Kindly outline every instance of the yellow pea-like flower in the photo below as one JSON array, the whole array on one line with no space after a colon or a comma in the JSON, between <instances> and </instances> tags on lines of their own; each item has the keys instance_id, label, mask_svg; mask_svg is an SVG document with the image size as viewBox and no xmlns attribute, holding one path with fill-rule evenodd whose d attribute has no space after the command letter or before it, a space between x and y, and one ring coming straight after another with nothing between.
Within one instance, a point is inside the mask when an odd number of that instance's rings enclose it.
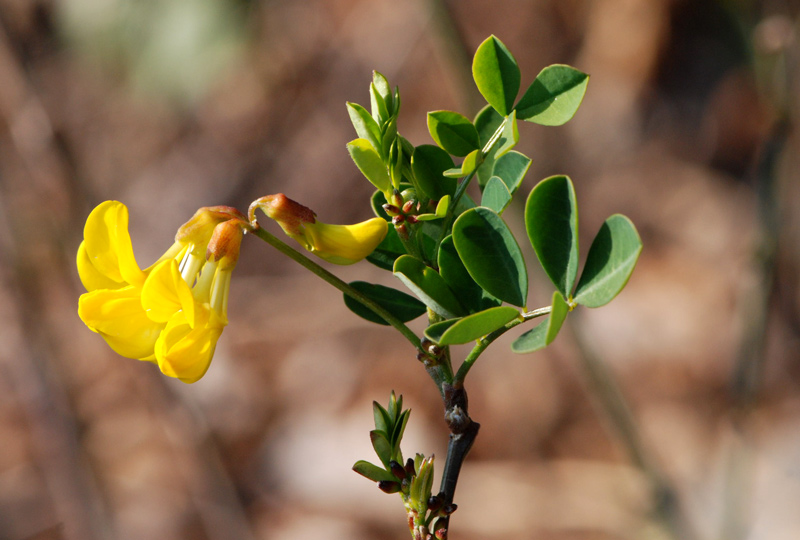
<instances>
[{"instance_id":1,"label":"yellow pea-like flower","mask_svg":"<svg viewBox=\"0 0 800 540\"><path fill-rule=\"evenodd\" d=\"M255 209L261 209L266 216L276 221L287 234L307 250L327 261L341 265L348 265L360 261L373 252L386 236L388 229L388 224L384 219L377 217L352 225L330 225L318 221L313 211L282 194L276 194L263 197L253 202L250 207L249 213L250 223L255 224Z\"/></svg>"},{"instance_id":2,"label":"yellow pea-like flower","mask_svg":"<svg viewBox=\"0 0 800 540\"><path fill-rule=\"evenodd\" d=\"M309 251L330 262L341 265L348 265L360 261L374 251L387 234L388 224L384 219L376 217L360 223L349 225L335 225L325 224L318 221L304 226L305 237Z\"/></svg>"},{"instance_id":3,"label":"yellow pea-like flower","mask_svg":"<svg viewBox=\"0 0 800 540\"><path fill-rule=\"evenodd\" d=\"M128 229L128 211L123 203L108 200L95 208L87 219L83 242L78 250L77 265L81 280L88 292L79 299L79 316L91 330L100 334L114 351L123 356L156 363L164 374L188 382L194 382L203 376L209 367L217 342L227 321L227 302L232 271L236 263L244 230L249 226L244 216L234 209L226 207L201 208L178 232L175 243L149 268L142 270L136 262Z\"/></svg>"}]
</instances>

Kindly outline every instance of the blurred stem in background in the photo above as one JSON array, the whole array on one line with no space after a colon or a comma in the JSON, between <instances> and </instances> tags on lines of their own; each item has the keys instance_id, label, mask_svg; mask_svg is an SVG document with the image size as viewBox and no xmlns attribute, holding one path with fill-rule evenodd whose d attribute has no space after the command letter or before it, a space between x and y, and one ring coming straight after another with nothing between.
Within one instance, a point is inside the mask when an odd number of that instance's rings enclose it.
<instances>
[{"instance_id":1,"label":"blurred stem in background","mask_svg":"<svg viewBox=\"0 0 800 540\"><path fill-rule=\"evenodd\" d=\"M630 406L612 372L606 364L591 347L582 333L579 315L571 318L573 339L578 348L578 358L579 366L592 398L619 441L633 465L641 471L649 483L652 495L652 510L657 521L661 523L674 540L692 540L697 538L682 507L679 494L645 443Z\"/></svg>"},{"instance_id":2,"label":"blurred stem in background","mask_svg":"<svg viewBox=\"0 0 800 540\"><path fill-rule=\"evenodd\" d=\"M755 228L757 232L752 253L753 284L742 293L739 303L740 318L743 330L738 352L734 362L731 384L733 407L731 420L733 435L728 454L724 494L723 518L719 537L728 540L745 539L749 534L750 505L754 482L753 445L749 418L756 407L764 370L767 335L770 319L770 308L777 295L775 275L782 219L780 164L792 126L791 96L795 85L795 66L800 54L797 44L797 22L784 15L772 15L755 24L746 25L754 44L753 67L764 100L772 107L774 118L769 134L762 144L752 173L757 209Z\"/></svg>"}]
</instances>

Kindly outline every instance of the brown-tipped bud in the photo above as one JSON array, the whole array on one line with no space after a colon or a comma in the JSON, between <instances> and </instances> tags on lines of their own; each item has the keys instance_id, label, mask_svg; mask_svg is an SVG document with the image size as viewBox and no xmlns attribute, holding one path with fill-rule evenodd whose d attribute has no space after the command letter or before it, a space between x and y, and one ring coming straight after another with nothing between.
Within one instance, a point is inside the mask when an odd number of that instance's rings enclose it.
<instances>
[{"instance_id":1,"label":"brown-tipped bud","mask_svg":"<svg viewBox=\"0 0 800 540\"><path fill-rule=\"evenodd\" d=\"M435 538L438 540L446 540L447 538L447 529L443 528L442 528L435 530Z\"/></svg>"},{"instance_id":2,"label":"brown-tipped bud","mask_svg":"<svg viewBox=\"0 0 800 540\"><path fill-rule=\"evenodd\" d=\"M435 495L430 497L427 503L428 508L431 512L435 513L442 507L444 502L442 497Z\"/></svg>"},{"instance_id":3,"label":"brown-tipped bud","mask_svg":"<svg viewBox=\"0 0 800 540\"><path fill-rule=\"evenodd\" d=\"M408 458L405 465L405 470L408 476L413 478L416 474L414 460L413 458Z\"/></svg>"},{"instance_id":4,"label":"brown-tipped bud","mask_svg":"<svg viewBox=\"0 0 800 540\"><path fill-rule=\"evenodd\" d=\"M388 494L396 493L400 491L402 485L398 482L382 480L378 482L378 486L380 490Z\"/></svg>"},{"instance_id":5,"label":"brown-tipped bud","mask_svg":"<svg viewBox=\"0 0 800 540\"><path fill-rule=\"evenodd\" d=\"M385 204L381 206L387 214L391 216L395 216L399 214L401 209L394 205L389 204Z\"/></svg>"},{"instance_id":6,"label":"brown-tipped bud","mask_svg":"<svg viewBox=\"0 0 800 540\"><path fill-rule=\"evenodd\" d=\"M446 505L441 509L441 513L447 516L451 515L453 513L457 510L457 505L454 503L450 503Z\"/></svg>"},{"instance_id":7,"label":"brown-tipped bud","mask_svg":"<svg viewBox=\"0 0 800 540\"><path fill-rule=\"evenodd\" d=\"M390 202L399 208L403 206L404 200L400 192L396 190L395 190L391 197L392 200Z\"/></svg>"},{"instance_id":8,"label":"brown-tipped bud","mask_svg":"<svg viewBox=\"0 0 800 540\"><path fill-rule=\"evenodd\" d=\"M402 215L397 215L392 218L392 223L397 227L401 224L405 222L406 218Z\"/></svg>"},{"instance_id":9,"label":"brown-tipped bud","mask_svg":"<svg viewBox=\"0 0 800 540\"><path fill-rule=\"evenodd\" d=\"M426 349L431 356L437 357L441 355L442 354L442 350L439 346L434 343L431 342L427 347Z\"/></svg>"},{"instance_id":10,"label":"brown-tipped bud","mask_svg":"<svg viewBox=\"0 0 800 540\"><path fill-rule=\"evenodd\" d=\"M416 202L416 201L412 200L408 200L410 201L407 201L403 204L402 209L403 213L408 213L412 211Z\"/></svg>"},{"instance_id":11,"label":"brown-tipped bud","mask_svg":"<svg viewBox=\"0 0 800 540\"><path fill-rule=\"evenodd\" d=\"M390 469L392 473L397 479L402 480L406 479L407 474L403 466L396 461L392 460L389 463Z\"/></svg>"},{"instance_id":12,"label":"brown-tipped bud","mask_svg":"<svg viewBox=\"0 0 800 540\"><path fill-rule=\"evenodd\" d=\"M409 223L414 224L418 223L419 220L418 220L416 216L411 215L407 215L409 216L406 216L406 219Z\"/></svg>"}]
</instances>

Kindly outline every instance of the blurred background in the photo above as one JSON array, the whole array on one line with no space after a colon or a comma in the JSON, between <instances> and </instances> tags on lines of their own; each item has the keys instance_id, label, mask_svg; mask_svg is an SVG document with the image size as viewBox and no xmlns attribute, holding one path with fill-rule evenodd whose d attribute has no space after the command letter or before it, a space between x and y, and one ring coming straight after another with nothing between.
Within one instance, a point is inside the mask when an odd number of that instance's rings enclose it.
<instances>
[{"instance_id":1,"label":"blurred background","mask_svg":"<svg viewBox=\"0 0 800 540\"><path fill-rule=\"evenodd\" d=\"M161 376L152 365L118 357L77 318L78 281L74 261L85 218L95 205L110 198L127 203L137 260L145 267L169 246L176 230L200 206L225 204L244 209L258 196L282 192L314 209L323 222L342 223L368 219L371 186L353 166L344 145L354 137L344 101L366 103L373 68L402 89L399 129L413 144L430 144L424 113L447 108L473 117L482 103L469 74L471 53L491 33L503 40L520 63L524 88L549 63L569 63L592 75L587 96L573 121L559 128L522 124L519 149L534 159L522 192L551 174L569 174L577 185L583 253L606 216L624 212L637 224L645 247L629 286L602 310L579 309L552 347L521 357L509 352L513 331L483 356L467 381L472 417L483 425L459 483L451 539L653 539L691 540L796 539L800 534L800 159L797 125L800 2L787 0L407 0L1 0L0 5L0 540L407 539L402 502L349 470L357 459L374 459L368 436L373 399L385 403L394 388L412 410L403 452L436 454L441 469L448 439L439 396L408 345L396 332L358 319L342 305L339 293L256 239L246 238L231 289L230 320L207 376L192 386ZM366 263L334 270L344 278L399 285L391 275ZM541 271L532 271L531 307L547 305L552 289ZM511 227L522 232L521 200L504 215Z\"/></svg>"}]
</instances>

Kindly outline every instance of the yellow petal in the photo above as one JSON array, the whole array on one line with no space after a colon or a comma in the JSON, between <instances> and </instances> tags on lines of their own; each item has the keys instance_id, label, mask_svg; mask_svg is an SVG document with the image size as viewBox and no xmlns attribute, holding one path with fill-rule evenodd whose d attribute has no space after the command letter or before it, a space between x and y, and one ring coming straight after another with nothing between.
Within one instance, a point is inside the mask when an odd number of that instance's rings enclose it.
<instances>
[{"instance_id":1,"label":"yellow petal","mask_svg":"<svg viewBox=\"0 0 800 540\"><path fill-rule=\"evenodd\" d=\"M88 216L84 230L84 238L86 257L99 273L114 281L140 286L144 283L145 275L136 262L128 229L128 211L125 205L116 201L107 201L97 206Z\"/></svg>"},{"instance_id":2,"label":"yellow petal","mask_svg":"<svg viewBox=\"0 0 800 540\"><path fill-rule=\"evenodd\" d=\"M177 260L169 259L156 266L149 274L142 289L141 298L142 306L150 319L157 322L166 323L172 318L175 313L182 310L190 324L194 327L194 301L191 290L183 279L179 270Z\"/></svg>"},{"instance_id":3,"label":"yellow petal","mask_svg":"<svg viewBox=\"0 0 800 540\"><path fill-rule=\"evenodd\" d=\"M91 261L86 250L86 243L82 242L79 248L77 256L77 266L80 279L85 288L89 291L100 289L115 289L127 286L127 283L115 281L99 271Z\"/></svg>"},{"instance_id":4,"label":"yellow petal","mask_svg":"<svg viewBox=\"0 0 800 540\"><path fill-rule=\"evenodd\" d=\"M158 364L161 370L165 375L177 378L186 383L193 383L200 379L206 372L212 359L216 345L224 326L212 312L206 324L191 328L183 313L178 313L168 322L155 347L155 352Z\"/></svg>"},{"instance_id":5,"label":"yellow petal","mask_svg":"<svg viewBox=\"0 0 800 540\"><path fill-rule=\"evenodd\" d=\"M92 330L100 334L114 351L122 356L130 358L145 358L153 354L155 344L165 324L157 323L148 318L142 306L139 291L136 287L130 286L120 289L110 290L102 289L84 294L80 297L78 313L83 322Z\"/></svg>"},{"instance_id":6,"label":"yellow petal","mask_svg":"<svg viewBox=\"0 0 800 540\"><path fill-rule=\"evenodd\" d=\"M354 225L331 225L318 222L305 225L306 236L313 248L312 252L318 256L332 263L343 265L352 264L361 260L373 252L387 234L388 224L384 219L377 217Z\"/></svg>"}]
</instances>

